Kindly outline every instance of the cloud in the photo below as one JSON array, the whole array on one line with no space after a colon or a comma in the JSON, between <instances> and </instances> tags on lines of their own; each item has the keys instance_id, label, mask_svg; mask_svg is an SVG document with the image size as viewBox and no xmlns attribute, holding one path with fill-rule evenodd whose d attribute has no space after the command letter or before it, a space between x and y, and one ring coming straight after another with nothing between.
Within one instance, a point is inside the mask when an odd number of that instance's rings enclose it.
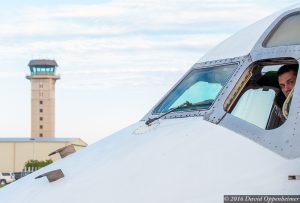
<instances>
[{"instance_id":1,"label":"cloud","mask_svg":"<svg viewBox=\"0 0 300 203\"><path fill-rule=\"evenodd\" d=\"M21 60L26 61L35 57L52 58L57 59L60 65L59 70L66 71L66 78L75 77L71 70L86 75L86 79L77 78L79 84L93 84L97 86L98 80L103 74L107 76L101 81L106 81L105 84L111 84L107 79L114 78L110 81L118 83L117 75L136 81L144 81L144 75L149 75L150 69L156 71L154 78L165 77L165 70L175 70L177 75L187 69L202 56L202 54L237 30L262 17L269 15L274 10L264 6L272 1L263 1L254 3L249 0L242 1L238 0L229 0L225 2L221 0L176 0L172 1L168 0L129 0L123 1L119 0L89 5L82 4L70 5L27 6L22 9L3 12L0 17L0 60ZM98 75L94 81L88 82L93 75ZM111 71L111 77L104 71ZM78 87L77 83L72 87Z\"/></svg>"},{"instance_id":2,"label":"cloud","mask_svg":"<svg viewBox=\"0 0 300 203\"><path fill-rule=\"evenodd\" d=\"M139 31L164 31L169 33L170 29L174 31L193 26L201 27L203 25L213 27L221 24L248 23L253 21L270 13L267 8L247 2L235 1L232 0L224 2L218 0L208 1L184 1L113 1L109 3L103 3L91 5L83 5L85 4L73 5L34 6L28 6L22 11L17 10L14 18L10 19L5 16L12 14L8 12L2 13L0 36L23 35L29 35L38 36L40 35L58 37L65 35L93 35L126 34Z\"/></svg>"},{"instance_id":3,"label":"cloud","mask_svg":"<svg viewBox=\"0 0 300 203\"><path fill-rule=\"evenodd\" d=\"M25 73L21 71L13 71L7 72L9 71L2 71L4 72L0 72L0 78L8 79L9 78L16 78L14 79L18 78L22 78L22 77L24 78L25 77Z\"/></svg>"},{"instance_id":4,"label":"cloud","mask_svg":"<svg viewBox=\"0 0 300 203\"><path fill-rule=\"evenodd\" d=\"M201 35L194 35L170 36L169 38L149 37L139 37L125 36L121 38L116 37L112 38L78 38L67 40L50 40L46 41L42 40L20 43L14 43L0 44L0 58L20 58L25 56L29 58L34 55L39 56L44 55L49 56L45 58L56 58L71 64L77 65L92 64L90 65L97 64L110 65L132 61L137 62L159 60L164 61L158 58L172 58L168 55L171 53L179 56L188 52L193 52L197 49L200 57L200 51L209 48L227 36L225 35L216 35L207 36Z\"/></svg>"},{"instance_id":5,"label":"cloud","mask_svg":"<svg viewBox=\"0 0 300 203\"><path fill-rule=\"evenodd\" d=\"M155 69L157 70L150 69L136 70L132 69L130 70L120 69L122 70L110 70L90 71L68 72L63 73L64 80L64 84L61 84L61 87L65 89L106 89L116 87L122 87L139 88L145 86L150 86L155 87L168 85L169 86L174 83L183 72L182 70L176 69Z\"/></svg>"}]
</instances>

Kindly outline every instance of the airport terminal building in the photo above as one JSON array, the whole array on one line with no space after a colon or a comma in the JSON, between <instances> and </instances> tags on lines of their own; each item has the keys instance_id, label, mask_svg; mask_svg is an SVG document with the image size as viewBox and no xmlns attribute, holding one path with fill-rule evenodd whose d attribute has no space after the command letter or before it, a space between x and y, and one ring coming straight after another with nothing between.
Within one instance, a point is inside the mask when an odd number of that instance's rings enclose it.
<instances>
[{"instance_id":1,"label":"airport terminal building","mask_svg":"<svg viewBox=\"0 0 300 203\"><path fill-rule=\"evenodd\" d=\"M50 157L48 155L52 152L58 149L71 144L74 146L76 151L80 150L82 148L88 146L85 142L79 138L0 138L0 161L1 159L0 168L0 172L21 172L24 168L26 162L31 159L36 160L44 160L51 159L54 161L60 159L60 155L56 154Z\"/></svg>"}]
</instances>

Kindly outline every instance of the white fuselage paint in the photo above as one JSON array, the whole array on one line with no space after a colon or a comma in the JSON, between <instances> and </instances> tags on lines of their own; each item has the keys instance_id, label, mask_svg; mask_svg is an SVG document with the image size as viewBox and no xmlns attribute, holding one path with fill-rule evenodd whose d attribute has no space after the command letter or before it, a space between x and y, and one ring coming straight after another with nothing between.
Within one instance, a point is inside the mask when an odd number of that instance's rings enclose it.
<instances>
[{"instance_id":1,"label":"white fuselage paint","mask_svg":"<svg viewBox=\"0 0 300 203\"><path fill-rule=\"evenodd\" d=\"M120 202L135 203L142 202L146 203L161 202L179 203L186 202L223 202L223 195L238 194L250 195L267 194L299 194L300 182L288 180L288 175L298 174L300 170L300 160L287 160L246 138L222 127L208 122L199 117L194 118L188 118L165 120L160 120L158 125L147 132L136 134L136 129L146 127L144 122L139 122L112 135L104 140L100 141L81 151L36 172L0 190L0 200L4 202L23 202L37 203L43 201L44 203L61 202L63 199L68 202L102 202L111 203ZM50 184L46 178L34 179L37 175L59 168L63 170L66 177ZM6 194L16 194L16 190L18 195L3 195Z\"/></svg>"}]
</instances>

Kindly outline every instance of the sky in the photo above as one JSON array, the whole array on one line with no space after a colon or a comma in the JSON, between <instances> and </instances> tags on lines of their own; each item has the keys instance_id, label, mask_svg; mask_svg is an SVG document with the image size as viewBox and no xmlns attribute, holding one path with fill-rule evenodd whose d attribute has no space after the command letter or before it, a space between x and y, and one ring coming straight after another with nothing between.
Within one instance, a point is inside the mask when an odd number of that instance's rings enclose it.
<instances>
[{"instance_id":1,"label":"sky","mask_svg":"<svg viewBox=\"0 0 300 203\"><path fill-rule=\"evenodd\" d=\"M0 90L1 94L0 107L0 137L30 137L31 111L31 90L30 81L24 78L29 74L28 62L32 59L55 59L59 66L56 71L62 78L56 82L56 137L78 137L91 144L141 119L167 92L182 76L190 67L200 59L203 54L231 35L252 23L274 12L299 2L296 0L171 0L97 0L58 0L44 1L30 0L18 1L14 0L8 1L0 0L1 5L0 20Z\"/></svg>"}]
</instances>

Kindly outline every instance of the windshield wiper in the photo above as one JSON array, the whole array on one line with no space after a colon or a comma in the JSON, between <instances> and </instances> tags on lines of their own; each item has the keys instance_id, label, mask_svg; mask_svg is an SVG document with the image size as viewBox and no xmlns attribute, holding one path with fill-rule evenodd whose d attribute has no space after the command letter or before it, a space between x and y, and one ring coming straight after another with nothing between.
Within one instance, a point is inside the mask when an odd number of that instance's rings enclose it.
<instances>
[{"instance_id":1,"label":"windshield wiper","mask_svg":"<svg viewBox=\"0 0 300 203\"><path fill-rule=\"evenodd\" d=\"M214 101L213 99L210 99L200 102L194 104L188 101L187 101L184 103L176 107L170 109L170 110L163 114L157 117L151 118L150 118L144 123L149 126L150 126L152 122L161 118L172 112L173 112L181 108L188 107L198 107L211 105Z\"/></svg>"},{"instance_id":2,"label":"windshield wiper","mask_svg":"<svg viewBox=\"0 0 300 203\"><path fill-rule=\"evenodd\" d=\"M150 118L144 123L149 126L150 126L153 121L154 123L154 121L159 119L168 114L178 109L185 107L189 107L193 105L193 104L187 101L186 102L176 107L170 109L170 110L163 114L157 117L151 118Z\"/></svg>"}]
</instances>

